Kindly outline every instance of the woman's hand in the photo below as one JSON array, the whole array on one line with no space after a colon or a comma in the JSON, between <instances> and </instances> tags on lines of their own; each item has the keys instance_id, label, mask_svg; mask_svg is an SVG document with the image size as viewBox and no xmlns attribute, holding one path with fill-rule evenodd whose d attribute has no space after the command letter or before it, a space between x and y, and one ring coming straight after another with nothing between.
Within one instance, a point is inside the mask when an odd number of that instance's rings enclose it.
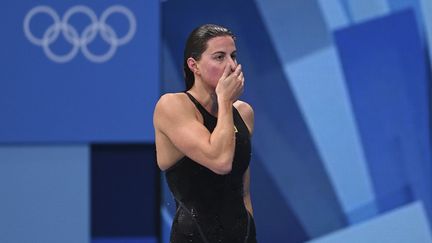
<instances>
[{"instance_id":1,"label":"woman's hand","mask_svg":"<svg viewBox=\"0 0 432 243\"><path fill-rule=\"evenodd\" d=\"M243 73L241 69L241 65L237 65L233 73L231 70L231 65L226 65L223 73L217 84L216 89L216 93L218 98L222 101L230 101L228 102L233 103L238 99L242 93L244 88L244 78Z\"/></svg>"}]
</instances>

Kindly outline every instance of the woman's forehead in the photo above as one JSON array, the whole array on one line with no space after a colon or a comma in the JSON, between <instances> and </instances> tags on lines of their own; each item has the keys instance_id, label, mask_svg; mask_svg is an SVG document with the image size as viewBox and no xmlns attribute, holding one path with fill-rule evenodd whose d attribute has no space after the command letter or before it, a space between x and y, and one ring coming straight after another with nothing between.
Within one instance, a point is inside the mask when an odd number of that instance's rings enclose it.
<instances>
[{"instance_id":1,"label":"woman's forehead","mask_svg":"<svg viewBox=\"0 0 432 243\"><path fill-rule=\"evenodd\" d=\"M229 50L231 51L236 49L234 40L233 39L231 36L220 36L210 39L207 43L207 50L205 51L213 52L219 50L225 50L225 51Z\"/></svg>"}]
</instances>

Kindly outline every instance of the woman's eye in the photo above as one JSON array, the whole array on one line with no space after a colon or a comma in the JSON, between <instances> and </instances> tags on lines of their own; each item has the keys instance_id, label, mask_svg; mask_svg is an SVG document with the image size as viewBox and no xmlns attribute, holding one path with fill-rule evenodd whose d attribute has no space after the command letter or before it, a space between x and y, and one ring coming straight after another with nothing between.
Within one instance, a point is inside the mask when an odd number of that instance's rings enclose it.
<instances>
[{"instance_id":1,"label":"woman's eye","mask_svg":"<svg viewBox=\"0 0 432 243\"><path fill-rule=\"evenodd\" d=\"M224 56L223 55L219 55L215 57L217 58L215 59L219 60L223 60Z\"/></svg>"}]
</instances>

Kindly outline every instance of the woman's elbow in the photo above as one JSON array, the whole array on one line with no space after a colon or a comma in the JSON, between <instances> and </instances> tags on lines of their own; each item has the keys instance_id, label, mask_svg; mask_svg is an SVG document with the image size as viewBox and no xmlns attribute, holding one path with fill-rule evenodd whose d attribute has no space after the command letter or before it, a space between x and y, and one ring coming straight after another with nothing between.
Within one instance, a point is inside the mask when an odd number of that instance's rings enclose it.
<instances>
[{"instance_id":1,"label":"woman's elbow","mask_svg":"<svg viewBox=\"0 0 432 243\"><path fill-rule=\"evenodd\" d=\"M230 173L232 169L233 160L234 158L234 154L232 153L228 153L228 151L225 151L225 153L214 153L208 154L207 158L208 162L207 162L209 166L207 167L215 173L221 175L225 175Z\"/></svg>"},{"instance_id":2,"label":"woman's elbow","mask_svg":"<svg viewBox=\"0 0 432 243\"><path fill-rule=\"evenodd\" d=\"M219 161L213 171L217 174L221 175L225 175L230 173L232 170L232 160L226 160L224 161Z\"/></svg>"}]
</instances>

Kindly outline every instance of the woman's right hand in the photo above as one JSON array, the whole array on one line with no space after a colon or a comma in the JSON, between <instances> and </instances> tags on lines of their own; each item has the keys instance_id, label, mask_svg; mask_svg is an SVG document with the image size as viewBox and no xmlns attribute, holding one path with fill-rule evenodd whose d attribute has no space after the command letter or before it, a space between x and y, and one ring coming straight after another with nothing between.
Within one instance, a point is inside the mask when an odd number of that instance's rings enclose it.
<instances>
[{"instance_id":1,"label":"woman's right hand","mask_svg":"<svg viewBox=\"0 0 432 243\"><path fill-rule=\"evenodd\" d=\"M241 69L241 65L237 65L233 73L231 70L231 66L226 64L223 74L219 80L215 90L218 98L224 101L228 101L233 104L239 98L243 91L244 87L244 78L243 73Z\"/></svg>"}]
</instances>

